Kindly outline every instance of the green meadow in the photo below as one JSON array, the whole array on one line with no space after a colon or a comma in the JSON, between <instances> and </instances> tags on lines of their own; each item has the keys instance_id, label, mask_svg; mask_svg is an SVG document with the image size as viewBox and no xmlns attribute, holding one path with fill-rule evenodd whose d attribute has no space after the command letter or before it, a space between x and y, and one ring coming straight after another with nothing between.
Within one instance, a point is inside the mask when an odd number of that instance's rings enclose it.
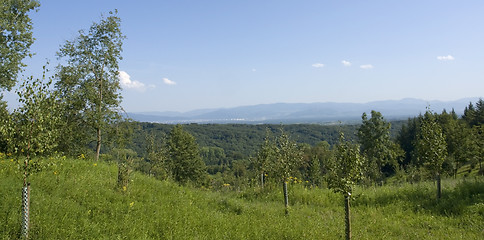
<instances>
[{"instance_id":1,"label":"green meadow","mask_svg":"<svg viewBox=\"0 0 484 240\"><path fill-rule=\"evenodd\" d=\"M268 185L263 189L258 187L236 190L226 186L218 190L181 186L171 181L161 181L138 172L131 172L128 189L117 189L117 164L107 162L94 162L83 159L50 158L42 160L43 169L30 177L31 187L31 239L344 239L344 216L343 197L327 189L312 188L301 183L290 183L289 188L290 214L285 216L281 187ZM443 195L441 200L435 200L435 186L433 182L424 182L416 184L392 184L376 187L358 187L354 190L351 217L353 239L484 239L484 179L476 177L461 178L457 179L444 179L443 184ZM20 239L22 174L16 161L4 157L0 163L0 239Z\"/></svg>"}]
</instances>

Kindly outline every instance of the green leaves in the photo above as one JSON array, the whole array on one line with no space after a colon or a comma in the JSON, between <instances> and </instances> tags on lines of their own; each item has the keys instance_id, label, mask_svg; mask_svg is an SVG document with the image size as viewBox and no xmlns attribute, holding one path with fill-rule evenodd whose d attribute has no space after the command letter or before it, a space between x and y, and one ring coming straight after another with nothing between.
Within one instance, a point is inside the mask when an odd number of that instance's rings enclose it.
<instances>
[{"instance_id":1,"label":"green leaves","mask_svg":"<svg viewBox=\"0 0 484 240\"><path fill-rule=\"evenodd\" d=\"M120 86L118 75L119 68L118 64L121 59L122 44L125 37L121 32L120 26L121 20L115 13L110 13L110 16L102 18L99 23L93 23L87 32L81 30L78 37L71 41L66 41L57 54L58 58L65 58L68 64L58 66L59 76L59 80L56 84L56 88L64 94L66 108L70 116L76 119L67 129L77 128L80 122L86 124L96 132L96 140L97 144L96 155L96 159L98 159L101 146L101 134L111 123L120 118L119 114L121 101Z\"/></svg>"},{"instance_id":2,"label":"green leaves","mask_svg":"<svg viewBox=\"0 0 484 240\"><path fill-rule=\"evenodd\" d=\"M437 198L441 198L441 186L440 175L442 171L442 165L447 157L447 146L444 135L443 135L441 126L437 123L435 115L429 110L427 110L421 122L419 131L417 134L416 144L416 148L418 156L417 158L421 165L422 165L429 170L429 172L437 178Z\"/></svg>"},{"instance_id":3,"label":"green leaves","mask_svg":"<svg viewBox=\"0 0 484 240\"><path fill-rule=\"evenodd\" d=\"M398 148L396 144L391 141L390 136L390 130L391 124L384 119L380 112L372 111L370 120L368 119L366 113L363 113L362 118L362 125L359 127L357 135L363 153L367 159L367 165L365 168L366 176L372 181L380 180L383 178L382 173L382 168L387 165L393 166L393 167L397 165L397 158L403 154Z\"/></svg>"},{"instance_id":4,"label":"green leaves","mask_svg":"<svg viewBox=\"0 0 484 240\"><path fill-rule=\"evenodd\" d=\"M302 163L303 157L303 151L299 147L296 142L292 141L286 133L281 128L281 134L274 139L270 138L268 131L263 144L257 155L255 163L257 169L262 172L267 172L270 178L277 179L277 181L286 181L290 176L294 176Z\"/></svg>"},{"instance_id":5,"label":"green leaves","mask_svg":"<svg viewBox=\"0 0 484 240\"><path fill-rule=\"evenodd\" d=\"M301 165L303 157L303 153L298 147L297 143L290 140L288 135L281 130L281 135L276 138L276 160L273 167L277 174L279 175L286 181L290 176L295 174L295 173Z\"/></svg>"},{"instance_id":6,"label":"green leaves","mask_svg":"<svg viewBox=\"0 0 484 240\"><path fill-rule=\"evenodd\" d=\"M336 192L339 192L347 195L351 195L353 185L363 178L363 167L365 163L365 158L360 154L360 150L358 145L352 144L345 140L344 136L341 132L340 141L336 148L335 158L330 163L328 167L329 168L328 177L328 186Z\"/></svg>"},{"instance_id":7,"label":"green leaves","mask_svg":"<svg viewBox=\"0 0 484 240\"><path fill-rule=\"evenodd\" d=\"M10 90L16 83L18 73L25 65L21 62L24 58L31 55L29 49L34 41L32 34L32 23L28 13L33 10L34 10L40 5L38 1L34 0L3 0L0 6L0 89L5 89Z\"/></svg>"},{"instance_id":8,"label":"green leaves","mask_svg":"<svg viewBox=\"0 0 484 240\"><path fill-rule=\"evenodd\" d=\"M167 160L168 169L175 180L183 184L189 181L198 184L202 183L206 174L206 168L204 162L203 162L199 152L199 148L195 141L194 137L183 129L181 125L176 125L170 133L168 141L168 152L169 156Z\"/></svg>"},{"instance_id":9,"label":"green leaves","mask_svg":"<svg viewBox=\"0 0 484 240\"><path fill-rule=\"evenodd\" d=\"M483 99L479 99L475 106L475 108L471 101L468 107L465 108L463 118L471 127L484 124L484 101Z\"/></svg>"},{"instance_id":10,"label":"green leaves","mask_svg":"<svg viewBox=\"0 0 484 240\"><path fill-rule=\"evenodd\" d=\"M419 133L418 131L417 135L416 146L418 157L418 161L429 170L432 174L440 174L442 168L442 164L447 156L447 147L441 126L437 123L434 114L428 110L425 114L420 125Z\"/></svg>"},{"instance_id":11,"label":"green leaves","mask_svg":"<svg viewBox=\"0 0 484 240\"><path fill-rule=\"evenodd\" d=\"M10 147L9 152L17 153L21 155L42 155L52 153L57 145L60 133L59 126L61 119L60 109L58 103L58 93L51 89L52 83L52 77L45 81L45 66L44 69L44 77L40 79L29 78L24 81L17 92L21 106L12 113L11 121L8 123L10 136Z\"/></svg>"}]
</instances>

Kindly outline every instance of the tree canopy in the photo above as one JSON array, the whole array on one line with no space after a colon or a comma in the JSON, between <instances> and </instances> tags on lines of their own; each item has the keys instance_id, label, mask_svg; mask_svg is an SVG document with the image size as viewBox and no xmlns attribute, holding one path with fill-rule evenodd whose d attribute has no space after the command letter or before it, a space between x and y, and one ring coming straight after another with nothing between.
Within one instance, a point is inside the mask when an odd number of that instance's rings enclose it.
<instances>
[{"instance_id":1,"label":"tree canopy","mask_svg":"<svg viewBox=\"0 0 484 240\"><path fill-rule=\"evenodd\" d=\"M5 89L10 90L16 83L18 72L26 65L21 62L24 58L30 55L30 47L34 41L32 30L33 26L30 16L28 14L40 6L39 1L33 0L3 0L0 4L0 90Z\"/></svg>"},{"instance_id":2,"label":"tree canopy","mask_svg":"<svg viewBox=\"0 0 484 240\"><path fill-rule=\"evenodd\" d=\"M357 135L358 137L358 141L361 145L361 149L367 160L365 170L367 178L372 181L382 181L383 168L386 167L385 171L386 175L392 173L393 169L397 164L397 157L402 154L395 143L390 138L390 132L391 124L385 120L380 112L375 111L371 111L371 117L369 120L365 112L362 116L362 124L358 129Z\"/></svg>"},{"instance_id":3,"label":"tree canopy","mask_svg":"<svg viewBox=\"0 0 484 240\"><path fill-rule=\"evenodd\" d=\"M66 59L66 64L58 66L59 74L59 80L56 84L56 88L64 94L67 112L72 116L78 118L95 131L96 139L96 159L99 159L102 139L102 131L109 127L109 124L120 117L119 113L121 100L119 77L119 68L118 64L121 59L122 44L125 37L122 33L120 27L121 19L117 16L117 12L110 12L109 17L102 17L99 23L93 23L88 31L81 30L78 37L71 41L66 41L57 54L59 58Z\"/></svg>"},{"instance_id":4,"label":"tree canopy","mask_svg":"<svg viewBox=\"0 0 484 240\"><path fill-rule=\"evenodd\" d=\"M416 148L419 162L425 167L427 168L429 172L437 178L437 186L438 190L437 193L437 197L440 198L441 191L440 180L440 175L442 170L442 166L447 156L447 147L441 126L436 122L435 116L432 112L428 110L425 114L423 119L420 125L420 128L417 134L416 144Z\"/></svg>"},{"instance_id":5,"label":"tree canopy","mask_svg":"<svg viewBox=\"0 0 484 240\"><path fill-rule=\"evenodd\" d=\"M206 167L200 155L199 148L195 141L194 137L183 129L181 125L177 125L173 127L168 139L168 155L167 164L172 176L174 180L183 184L190 182L188 181L198 184L202 182L206 174Z\"/></svg>"}]
</instances>

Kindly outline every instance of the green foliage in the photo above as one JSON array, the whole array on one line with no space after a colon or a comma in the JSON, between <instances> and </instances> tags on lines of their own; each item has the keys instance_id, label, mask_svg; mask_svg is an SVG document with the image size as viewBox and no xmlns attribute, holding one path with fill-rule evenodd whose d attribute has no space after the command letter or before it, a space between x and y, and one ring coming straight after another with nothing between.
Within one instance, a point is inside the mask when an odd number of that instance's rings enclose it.
<instances>
[{"instance_id":1,"label":"green foliage","mask_svg":"<svg viewBox=\"0 0 484 240\"><path fill-rule=\"evenodd\" d=\"M246 159L257 154L268 132L272 135L279 134L281 125L275 124L263 124L259 125L239 124L186 124L182 127L188 132L195 137L197 142L201 148L206 147L215 147L223 149L228 163L229 162ZM284 130L290 135L292 139L298 143L306 143L313 146L322 141L326 141L332 146L338 142L339 135L338 131L342 130L349 141L356 138L354 133L358 127L355 125L344 125L340 126L330 125L304 124L295 124L293 125L285 125ZM144 151L145 141L144 133L154 134L158 140L163 135L169 134L173 125L153 123L135 123L133 128L137 129L134 134L133 141L128 147L135 150L140 153Z\"/></svg>"},{"instance_id":2,"label":"green foliage","mask_svg":"<svg viewBox=\"0 0 484 240\"><path fill-rule=\"evenodd\" d=\"M21 106L13 112L11 118L4 127L7 128L7 132L8 152L26 156L52 154L57 146L60 134L59 126L61 121L60 116L60 109L57 103L57 92L51 90L52 79L48 79L45 83L45 71L42 79L34 79L31 77L24 81L17 92Z\"/></svg>"},{"instance_id":3,"label":"green foliage","mask_svg":"<svg viewBox=\"0 0 484 240\"><path fill-rule=\"evenodd\" d=\"M274 139L270 139L269 133L268 131L264 142L256 158L252 163L253 167L261 174L261 185L263 188L266 175L268 177L277 183L283 183L283 192L285 207L285 212L287 216L289 212L289 206L288 189L287 187L289 180L295 176L302 164L303 158L303 150L298 146L296 142L290 140L288 135L281 129L281 134Z\"/></svg>"},{"instance_id":4,"label":"green foliage","mask_svg":"<svg viewBox=\"0 0 484 240\"><path fill-rule=\"evenodd\" d=\"M289 135L287 134L281 129L280 135L272 139L268 131L263 144L261 145L256 158L253 159L252 164L253 168L260 173L267 173L269 177L277 182L283 182L288 181L289 177L294 176L302 165L303 157L303 152L295 141L290 140Z\"/></svg>"},{"instance_id":5,"label":"green foliage","mask_svg":"<svg viewBox=\"0 0 484 240\"><path fill-rule=\"evenodd\" d=\"M147 143L146 148L146 152L145 161L147 165L148 170L144 170L151 176L152 175L159 179L166 179L168 172L166 168L166 164L167 156L166 148L163 144L165 142L157 142L154 135L150 134L146 136L146 141Z\"/></svg>"},{"instance_id":6,"label":"green foliage","mask_svg":"<svg viewBox=\"0 0 484 240\"><path fill-rule=\"evenodd\" d=\"M256 155L256 157L252 158L251 159L252 168L258 172L261 176L261 181L263 181L265 175L270 171L270 167L272 162L275 162L276 154L276 146L273 139L271 139L271 135L269 131L270 130L266 130L266 136L264 139L264 141Z\"/></svg>"},{"instance_id":7,"label":"green foliage","mask_svg":"<svg viewBox=\"0 0 484 240\"><path fill-rule=\"evenodd\" d=\"M360 153L360 147L345 140L344 135L341 133L340 142L336 147L335 156L329 167L328 182L328 187L332 189L336 192L342 193L346 196L350 196L352 192L352 188L357 182L363 178L363 170L365 162L365 158Z\"/></svg>"},{"instance_id":8,"label":"green foliage","mask_svg":"<svg viewBox=\"0 0 484 240\"><path fill-rule=\"evenodd\" d=\"M59 152L62 152L69 156L77 156L81 154L87 154L89 151L90 136L94 135L93 129L90 128L83 113L80 99L76 100L68 96L69 94L59 89L58 91L60 95L60 102L58 103L62 110L62 119L60 128L62 132L58 145Z\"/></svg>"},{"instance_id":9,"label":"green foliage","mask_svg":"<svg viewBox=\"0 0 484 240\"><path fill-rule=\"evenodd\" d=\"M224 149L219 147L201 147L200 152L201 156L207 167L209 174L215 174L218 172L223 172L227 169L229 168L230 162L229 162Z\"/></svg>"},{"instance_id":10,"label":"green foliage","mask_svg":"<svg viewBox=\"0 0 484 240\"><path fill-rule=\"evenodd\" d=\"M442 174L455 175L458 169L465 164L469 162L472 157L473 148L472 141L472 134L466 123L458 118L454 111L448 113L444 110L441 114L436 116L436 120L442 128L442 132L445 138L446 145L448 156L445 160L442 167Z\"/></svg>"},{"instance_id":11,"label":"green foliage","mask_svg":"<svg viewBox=\"0 0 484 240\"><path fill-rule=\"evenodd\" d=\"M391 141L390 136L390 132L391 124L384 119L380 112L371 111L371 118L368 120L366 113L363 113L362 118L362 125L359 127L357 135L362 151L366 158L365 174L367 179L371 181L381 181L383 178L383 170L386 170L384 174L388 175L393 172L397 165L397 160L403 153L394 142Z\"/></svg>"},{"instance_id":12,"label":"green foliage","mask_svg":"<svg viewBox=\"0 0 484 240\"><path fill-rule=\"evenodd\" d=\"M305 173L305 177L311 184L316 185L321 187L323 183L323 176L327 174L330 163L334 157L334 153L331 149L329 143L325 141L322 141L314 146L306 149L304 156L303 171Z\"/></svg>"},{"instance_id":13,"label":"green foliage","mask_svg":"<svg viewBox=\"0 0 484 240\"><path fill-rule=\"evenodd\" d=\"M7 104L3 99L3 95L0 94L0 153L4 153L7 152L8 144L9 127L11 119L11 116L7 108Z\"/></svg>"},{"instance_id":14,"label":"green foliage","mask_svg":"<svg viewBox=\"0 0 484 240\"><path fill-rule=\"evenodd\" d=\"M466 107L464 111L464 115L462 117L471 127L484 124L484 101L483 99L479 99L475 106L475 108L471 101L468 107Z\"/></svg>"},{"instance_id":15,"label":"green foliage","mask_svg":"<svg viewBox=\"0 0 484 240\"><path fill-rule=\"evenodd\" d=\"M81 119L96 133L96 159L98 159L100 152L102 139L101 134L111 123L120 118L119 111L121 99L118 72L119 68L118 64L121 59L122 43L125 37L121 32L120 25L121 19L114 13L110 12L110 16L102 18L99 23L93 23L88 32L81 30L78 37L74 40L66 42L57 53L58 57L66 59L66 65L59 65L59 80L56 85L57 89L64 94L66 109L68 113L76 119ZM77 123L79 121L74 121L73 124Z\"/></svg>"},{"instance_id":16,"label":"green foliage","mask_svg":"<svg viewBox=\"0 0 484 240\"><path fill-rule=\"evenodd\" d=\"M418 116L420 117L409 118L406 124L403 124L398 133L396 140L400 147L404 152L404 156L403 161L399 162L401 166L405 167L409 166L413 166L413 167L417 166L416 157L414 153L416 152L415 147L415 141L422 116Z\"/></svg>"},{"instance_id":17,"label":"green foliage","mask_svg":"<svg viewBox=\"0 0 484 240\"><path fill-rule=\"evenodd\" d=\"M442 166L444 162L447 157L447 147L441 126L436 122L435 115L428 110L425 115L421 123L417 137L416 148L418 156L418 162L422 165L428 170L430 174L436 177L437 183L437 198L441 198L441 178Z\"/></svg>"},{"instance_id":18,"label":"green foliage","mask_svg":"<svg viewBox=\"0 0 484 240\"><path fill-rule=\"evenodd\" d=\"M434 175L440 174L442 169L442 165L445 160L447 156L447 146L445 140L445 136L443 135L441 126L436 122L435 116L431 111L427 111L424 116L420 125L419 130L417 134L416 145L416 149L420 165L424 166Z\"/></svg>"},{"instance_id":19,"label":"green foliage","mask_svg":"<svg viewBox=\"0 0 484 240\"><path fill-rule=\"evenodd\" d=\"M431 113L427 113L414 118L409 119L407 123L402 126L397 138L398 143L405 153L404 160L400 163L406 172L414 176L419 176L424 177L429 173L434 176L435 172L423 168L424 164L418 151L417 146L420 140L419 135L421 131L421 126L424 119L433 118L436 123L441 129L447 154L442 163L440 174L456 175L458 169L465 165L473 162L475 158L475 153L478 148L475 144L474 136L472 130L466 122L465 114L460 120L453 109L449 114L445 109L441 114ZM418 168L424 170L417 173ZM412 177L411 179L416 179Z\"/></svg>"},{"instance_id":20,"label":"green foliage","mask_svg":"<svg viewBox=\"0 0 484 240\"><path fill-rule=\"evenodd\" d=\"M482 125L477 125L473 127L472 132L473 139L471 144L473 145L472 152L474 157L473 159L473 163L478 163L479 165L479 173L480 175L484 175L484 169L482 166L482 162L484 159L484 124L480 124Z\"/></svg>"},{"instance_id":21,"label":"green foliage","mask_svg":"<svg viewBox=\"0 0 484 240\"><path fill-rule=\"evenodd\" d=\"M275 160L269 164L271 169L269 173L276 179L280 179L283 181L287 181L292 175L294 177L302 163L302 159L303 153L296 142L290 140L289 136L281 129L281 133L280 136L276 137L275 146L275 157L271 159Z\"/></svg>"},{"instance_id":22,"label":"green foliage","mask_svg":"<svg viewBox=\"0 0 484 240\"><path fill-rule=\"evenodd\" d=\"M180 183L184 184L190 181L195 184L203 183L206 176L206 167L200 155L198 146L195 141L195 138L183 129L181 125L175 125L173 128L169 136L168 143L168 151L167 168L170 172L174 180Z\"/></svg>"},{"instance_id":23,"label":"green foliage","mask_svg":"<svg viewBox=\"0 0 484 240\"><path fill-rule=\"evenodd\" d=\"M31 55L29 50L34 41L32 33L32 22L28 12L35 10L40 6L39 1L33 0L3 0L0 4L0 90L5 89L10 90L16 83L18 72L26 65L21 62L24 58Z\"/></svg>"}]
</instances>

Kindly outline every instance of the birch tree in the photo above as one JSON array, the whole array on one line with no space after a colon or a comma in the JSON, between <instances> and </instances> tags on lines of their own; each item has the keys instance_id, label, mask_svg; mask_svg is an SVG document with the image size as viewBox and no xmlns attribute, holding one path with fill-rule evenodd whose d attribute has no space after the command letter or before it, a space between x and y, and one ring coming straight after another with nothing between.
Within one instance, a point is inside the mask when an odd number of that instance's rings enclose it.
<instances>
[{"instance_id":1,"label":"birch tree","mask_svg":"<svg viewBox=\"0 0 484 240\"><path fill-rule=\"evenodd\" d=\"M70 101L67 105L69 109L74 109L77 113L81 114L84 121L95 132L96 152L96 160L98 160L101 148L103 130L104 130L116 119L120 118L119 111L121 99L119 77L119 68L118 64L121 59L122 45L125 36L122 34L120 26L121 20L117 15L117 11L110 13L108 17L102 17L99 23L93 23L88 31L81 30L78 37L71 41L66 41L57 54L59 58L65 60L66 64L58 66L59 74L59 80L56 85L57 89L67 94L66 98Z\"/></svg>"}]
</instances>

